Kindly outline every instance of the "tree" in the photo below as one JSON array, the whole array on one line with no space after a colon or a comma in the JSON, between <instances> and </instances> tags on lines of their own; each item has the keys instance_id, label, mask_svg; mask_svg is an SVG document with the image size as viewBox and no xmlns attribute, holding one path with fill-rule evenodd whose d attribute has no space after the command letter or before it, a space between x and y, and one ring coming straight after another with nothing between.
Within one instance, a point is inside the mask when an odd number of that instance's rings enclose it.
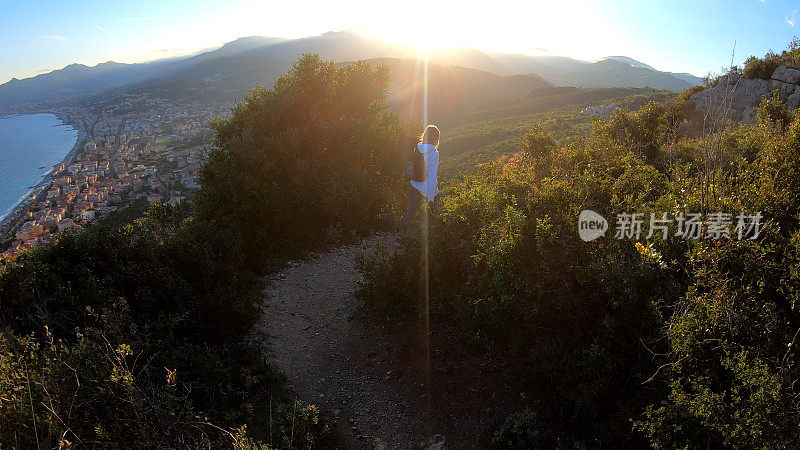
<instances>
[{"instance_id":1,"label":"tree","mask_svg":"<svg viewBox=\"0 0 800 450\"><path fill-rule=\"evenodd\" d=\"M399 192L401 124L397 116L386 112L388 74L384 66L373 69L362 61L341 67L322 61L315 55L306 55L296 62L291 70L277 81L271 90L256 86L237 106L229 119L215 121L213 126L217 131L215 146L200 174L202 187L198 195L198 218L211 224L233 258L239 258L249 267L258 267L268 260L292 255L325 242L368 231L387 218L387 204L392 204Z\"/></svg>"}]
</instances>

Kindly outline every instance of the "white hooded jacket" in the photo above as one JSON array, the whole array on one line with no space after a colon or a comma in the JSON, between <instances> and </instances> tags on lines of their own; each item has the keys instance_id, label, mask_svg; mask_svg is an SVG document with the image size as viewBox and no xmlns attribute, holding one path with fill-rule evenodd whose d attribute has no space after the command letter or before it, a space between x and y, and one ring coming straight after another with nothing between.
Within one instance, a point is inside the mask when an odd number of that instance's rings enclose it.
<instances>
[{"instance_id":1,"label":"white hooded jacket","mask_svg":"<svg viewBox=\"0 0 800 450\"><path fill-rule=\"evenodd\" d=\"M437 176L439 161L439 154L435 146L431 144L418 143L417 148L424 158L426 169L426 180L421 182L410 180L411 185L419 191L430 202L434 201L435 197L439 193Z\"/></svg>"}]
</instances>

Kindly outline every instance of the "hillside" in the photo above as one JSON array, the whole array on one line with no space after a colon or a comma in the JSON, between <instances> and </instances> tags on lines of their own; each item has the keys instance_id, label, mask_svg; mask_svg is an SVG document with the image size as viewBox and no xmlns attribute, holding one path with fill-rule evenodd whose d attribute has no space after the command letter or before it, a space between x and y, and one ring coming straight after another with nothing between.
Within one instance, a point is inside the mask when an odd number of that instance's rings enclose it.
<instances>
[{"instance_id":1,"label":"hillside","mask_svg":"<svg viewBox=\"0 0 800 450\"><path fill-rule=\"evenodd\" d=\"M428 66L428 116L430 121L448 127L462 120L465 112L473 110L481 105L495 101L512 100L531 93L538 89L550 86L548 82L535 75L497 75L489 72L457 66L447 67L433 63ZM390 78L389 99L392 109L402 117L413 117L421 121L423 113L423 92L425 81L423 64L420 60L379 58L366 61L373 67L384 65L389 69Z\"/></svg>"},{"instance_id":2,"label":"hillside","mask_svg":"<svg viewBox=\"0 0 800 450\"><path fill-rule=\"evenodd\" d=\"M516 99L485 104L464 114L460 125L450 130L444 135L440 148L442 159L440 170L444 178L475 171L480 165L494 161L501 157L518 152L533 123L541 125L560 141L588 134L591 130L593 115L583 112L586 107L597 105L611 105L627 111L633 111L652 101L664 102L675 96L671 92L629 88L585 89L566 87L541 88Z\"/></svg>"},{"instance_id":3,"label":"hillside","mask_svg":"<svg viewBox=\"0 0 800 450\"><path fill-rule=\"evenodd\" d=\"M400 251L373 255L360 266L365 280L359 293L370 312L401 329L423 317L430 318L433 351L453 357L463 354L448 347L456 339L465 353L479 357L522 396L526 404L495 429L492 442L503 448L751 448L798 447L800 435L796 426L797 342L800 319L795 303L800 285L797 274L800 198L800 122L797 109L788 110L782 96L765 97L756 110L757 125L731 121L716 129L704 129L704 119L695 115L689 92L681 96L627 98L626 110L586 122L578 108L547 112L537 117L501 119L451 130L462 137L441 143L442 162L450 144L516 153L446 182L440 199L419 226L424 234L408 233ZM617 226L593 242L578 237L582 210L592 210ZM630 210L645 218L640 233L620 233ZM689 235L682 218L690 213L701 218L703 225ZM653 232L662 211L668 219L662 233ZM549 131L566 124L567 136ZM698 138L683 131L697 129L706 131ZM723 218L716 233L714 216ZM516 133L518 142L504 142Z\"/></svg>"},{"instance_id":4,"label":"hillside","mask_svg":"<svg viewBox=\"0 0 800 450\"><path fill-rule=\"evenodd\" d=\"M0 105L10 105L22 103L59 100L82 94L97 92L104 89L144 80L171 64L171 59L152 63L130 64L122 64L109 61L92 67L88 67L81 64L72 64L55 71L20 80L15 78L0 86Z\"/></svg>"},{"instance_id":5,"label":"hillside","mask_svg":"<svg viewBox=\"0 0 800 450\"><path fill-rule=\"evenodd\" d=\"M680 94L647 88L587 88L556 86L537 75L502 74L433 62L428 71L432 120L442 125L440 193L407 234L389 235L406 203L405 144L421 130L392 111L417 115L422 78L417 60L396 57L342 65L306 54L271 88L255 86L237 100L230 116L211 122L215 135L199 173L198 188L189 204L153 205L142 219L114 230L101 224L61 235L0 264L0 399L0 445L11 448L88 446L162 448L385 448L389 447L592 448L800 448L796 386L800 383L800 273L800 119L796 104L800 71L768 66L752 79L746 66L732 87L721 79L706 90L692 89ZM265 43L245 40L214 56L199 57L169 77L115 87L138 94L158 91L157 113L169 105L162 98L238 94L251 75L269 79L280 60L252 54ZM714 129L695 110L696 96L779 86L776 96L759 96L754 123L723 121ZM617 231L587 241L579 230L585 209L617 225ZM633 61L607 59L593 64L648 71ZM218 62L250 61L247 67L218 69Z\"/></svg>"},{"instance_id":6,"label":"hillside","mask_svg":"<svg viewBox=\"0 0 800 450\"><path fill-rule=\"evenodd\" d=\"M676 91L681 91L698 84L702 84L702 79L689 74L679 74L660 71L644 63L625 56L610 56L594 62L584 61L562 56L548 55L531 56L516 54L493 54L493 59L503 65L508 73L536 73L555 85L560 86L593 87L646 87Z\"/></svg>"},{"instance_id":7,"label":"hillside","mask_svg":"<svg viewBox=\"0 0 800 450\"><path fill-rule=\"evenodd\" d=\"M583 87L608 87L611 79L616 86L635 87L648 87L676 91L681 91L690 87L699 82L693 84L671 75L648 68L631 66L631 64L612 59L607 59L583 65L574 70L560 70L547 67L540 68L537 73L546 79L558 85L569 85Z\"/></svg>"},{"instance_id":8,"label":"hillside","mask_svg":"<svg viewBox=\"0 0 800 450\"><path fill-rule=\"evenodd\" d=\"M134 83L156 84L177 80L214 79L221 82L213 88L225 91L259 83L270 85L291 63L303 54L316 53L324 59L337 62L383 58L416 59L420 53L412 48L348 31L343 31L296 39L285 39L254 36L237 39L214 50L202 52L194 56L134 64L103 63L93 67L73 64L62 69L22 80L14 79L0 86L0 107L33 102L66 100L76 96L99 93L106 89L119 87ZM700 79L686 74L674 74L658 71L647 65L626 57L613 57L593 63L565 57L484 52L473 48L462 47L452 49L431 51L430 62L444 67L453 66L475 69L501 75L525 75L538 76L557 86L596 87L646 87L679 91L699 83ZM521 89L527 89L528 83L521 82Z\"/></svg>"}]
</instances>

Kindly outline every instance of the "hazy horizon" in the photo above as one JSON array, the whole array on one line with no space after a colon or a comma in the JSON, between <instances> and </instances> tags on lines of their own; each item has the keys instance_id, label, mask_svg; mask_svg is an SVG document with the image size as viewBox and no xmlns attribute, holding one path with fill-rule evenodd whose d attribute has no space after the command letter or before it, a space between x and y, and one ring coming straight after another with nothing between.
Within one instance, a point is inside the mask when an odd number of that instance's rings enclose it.
<instances>
[{"instance_id":1,"label":"hazy horizon","mask_svg":"<svg viewBox=\"0 0 800 450\"><path fill-rule=\"evenodd\" d=\"M328 31L355 30L367 35L403 45L434 48L473 47L483 51L546 54L590 61L613 55L627 56L664 71L690 73L699 77L728 67L735 46L734 64L739 64L750 55L762 56L766 51L781 51L793 37L798 11L789 1L751 0L735 5L683 0L648 5L626 0L616 0L600 5L583 0L571 0L555 4L535 2L521 6L504 0L493 2L490 8L465 8L454 2L406 2L399 6L355 1L339 3L270 4L253 0L191 2L187 0L113 5L91 0L81 0L67 6L55 2L33 5L23 2L11 2L0 20L0 38L5 44L0 52L0 83L35 76L75 63L91 66L104 62L135 63L189 55L212 49L241 37L262 36L292 39L320 35ZM430 23L421 17L431 17Z\"/></svg>"},{"instance_id":2,"label":"hazy horizon","mask_svg":"<svg viewBox=\"0 0 800 450\"><path fill-rule=\"evenodd\" d=\"M21 80L63 69L74 64L82 65L92 68L102 64L110 63L129 64L149 63L174 59L189 58L207 52L213 51L240 39L255 38L270 38L290 40L320 37L329 33L338 33L353 32L372 39L379 39L402 48L403 43L384 39L376 36L372 36L358 29L347 29L345 30L332 30L319 34L290 38L278 36L260 35L250 35L238 37L229 41L222 42L214 46L206 47L183 53L149 59L126 61L111 59L87 64L80 61L75 61L62 66L44 70L28 76L15 76L0 82L2 84L7 82L14 78ZM520 54L530 56L541 56L564 57L582 61L595 62L609 57L630 56L621 54L609 54L590 59L585 59L563 54L552 53L542 48L535 49L528 51L521 50L517 51L508 51L485 49L475 46L461 45L435 49L441 51L456 50L466 48L473 48L489 54ZM657 70L668 71L646 61L632 58L642 63L648 64ZM702 78L706 74L698 74L685 71L677 71L677 73L687 73Z\"/></svg>"}]
</instances>

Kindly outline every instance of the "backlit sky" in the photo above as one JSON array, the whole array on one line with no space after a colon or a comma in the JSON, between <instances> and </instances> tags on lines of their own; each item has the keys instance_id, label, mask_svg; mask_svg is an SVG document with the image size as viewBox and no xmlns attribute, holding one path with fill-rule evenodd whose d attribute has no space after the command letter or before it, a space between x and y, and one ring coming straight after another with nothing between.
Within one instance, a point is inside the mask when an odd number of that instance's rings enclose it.
<instances>
[{"instance_id":1,"label":"backlit sky","mask_svg":"<svg viewBox=\"0 0 800 450\"><path fill-rule=\"evenodd\" d=\"M636 0L566 0L544 1L522 0L462 1L377 0L311 2L299 0L262 1L246 0L211 1L201 0L115 1L75 0L70 1L0 0L0 83L57 69L76 62L92 66L103 61L136 62L186 54L215 47L242 36L257 35L284 37L299 37L355 28L369 34L406 43L434 47L467 45L489 50L542 52L590 60L610 55L627 55L662 70L691 73L700 76L728 67L735 41L735 63L740 64L746 57L784 49L794 35L800 35L800 1L778 0Z\"/></svg>"}]
</instances>

